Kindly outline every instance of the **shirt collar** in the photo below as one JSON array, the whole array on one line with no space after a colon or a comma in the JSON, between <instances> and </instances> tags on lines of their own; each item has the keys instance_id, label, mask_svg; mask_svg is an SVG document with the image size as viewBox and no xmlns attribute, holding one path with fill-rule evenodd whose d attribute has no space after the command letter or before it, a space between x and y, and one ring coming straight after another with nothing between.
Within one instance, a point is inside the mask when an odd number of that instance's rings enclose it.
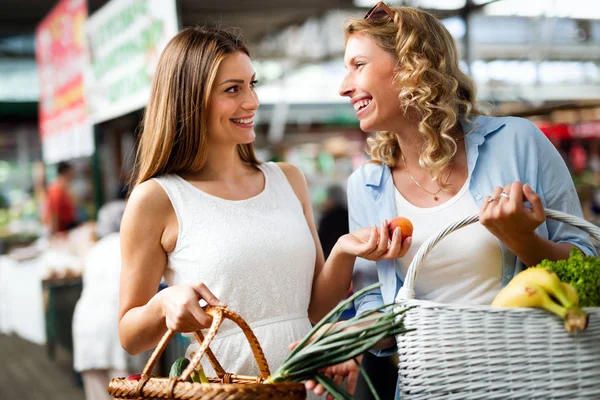
<instances>
[{"instance_id":1,"label":"shirt collar","mask_svg":"<svg viewBox=\"0 0 600 400\"><path fill-rule=\"evenodd\" d=\"M465 119L461 120L461 125L465 134L465 140L474 144L480 145L484 142L487 135L496 131L506 124L499 118L483 116L474 116L469 120Z\"/></svg>"},{"instance_id":2,"label":"shirt collar","mask_svg":"<svg viewBox=\"0 0 600 400\"><path fill-rule=\"evenodd\" d=\"M485 141L485 137L503 127L506 124L499 118L483 116L474 116L469 120L461 119L461 125L465 134L466 146L473 144L479 146ZM391 174L389 167L382 163L369 163L365 165L365 185L376 188L382 187Z\"/></svg>"},{"instance_id":3,"label":"shirt collar","mask_svg":"<svg viewBox=\"0 0 600 400\"><path fill-rule=\"evenodd\" d=\"M370 186L376 188L382 186L386 179L386 175L390 175L390 171L388 166L382 163L369 163L365 165L365 182L366 186Z\"/></svg>"}]
</instances>

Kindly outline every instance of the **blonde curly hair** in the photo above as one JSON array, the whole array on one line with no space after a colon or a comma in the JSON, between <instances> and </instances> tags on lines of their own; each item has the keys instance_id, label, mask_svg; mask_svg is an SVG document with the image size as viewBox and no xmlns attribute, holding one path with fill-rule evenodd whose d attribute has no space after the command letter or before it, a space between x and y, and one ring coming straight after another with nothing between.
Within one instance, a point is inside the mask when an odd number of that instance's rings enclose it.
<instances>
[{"instance_id":1,"label":"blonde curly hair","mask_svg":"<svg viewBox=\"0 0 600 400\"><path fill-rule=\"evenodd\" d=\"M409 7L392 7L393 23L388 16L375 19L350 18L345 25L346 42L352 34L361 33L372 38L382 48L396 57L398 67L393 80L398 89L403 112L409 117L418 119L418 128L423 140L423 147L419 160L421 167L429 171L434 182L442 188L447 189L447 184L442 181L442 175L450 167L457 150L457 142L464 134L459 128L458 138L455 128L461 119L468 119L472 115L484 114L475 106L476 88L474 82L459 69L457 46L452 36L438 19L427 12ZM401 151L395 132L376 132L374 137L367 139L368 152L374 162L386 164L391 168L397 165L401 155Z\"/></svg>"}]
</instances>

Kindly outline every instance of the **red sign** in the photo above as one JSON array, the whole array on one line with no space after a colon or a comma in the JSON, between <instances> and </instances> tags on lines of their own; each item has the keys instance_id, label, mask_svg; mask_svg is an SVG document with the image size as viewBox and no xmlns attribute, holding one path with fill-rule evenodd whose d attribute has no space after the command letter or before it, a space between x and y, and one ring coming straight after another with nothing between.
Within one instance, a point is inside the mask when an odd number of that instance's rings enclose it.
<instances>
[{"instance_id":1,"label":"red sign","mask_svg":"<svg viewBox=\"0 0 600 400\"><path fill-rule=\"evenodd\" d=\"M88 156L93 153L93 141L92 128L89 122L84 92L84 73L88 59L85 50L85 22L87 18L87 0L60 0L57 4L38 26L36 30L35 47L40 79L39 123L44 160L50 163L77 157Z\"/></svg>"},{"instance_id":2,"label":"red sign","mask_svg":"<svg viewBox=\"0 0 600 400\"><path fill-rule=\"evenodd\" d=\"M536 124L541 131L551 140L574 139L593 139L600 138L600 121L589 121L572 124L552 124L551 122L543 121L537 121Z\"/></svg>"},{"instance_id":3,"label":"red sign","mask_svg":"<svg viewBox=\"0 0 600 400\"><path fill-rule=\"evenodd\" d=\"M546 121L537 121L536 124L541 131L551 140L557 140L568 139L572 138L572 127L567 124L554 124L550 122Z\"/></svg>"}]
</instances>

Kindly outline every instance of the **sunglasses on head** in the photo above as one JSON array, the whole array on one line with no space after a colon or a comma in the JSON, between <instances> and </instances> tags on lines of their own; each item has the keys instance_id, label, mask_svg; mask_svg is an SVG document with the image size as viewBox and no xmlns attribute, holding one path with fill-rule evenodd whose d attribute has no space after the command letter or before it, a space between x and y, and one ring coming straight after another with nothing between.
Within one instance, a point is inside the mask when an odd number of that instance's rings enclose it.
<instances>
[{"instance_id":1,"label":"sunglasses on head","mask_svg":"<svg viewBox=\"0 0 600 400\"><path fill-rule=\"evenodd\" d=\"M368 11L364 18L365 20L374 19L379 19L385 17L393 18L394 14L393 12L384 2L380 1L373 7Z\"/></svg>"}]
</instances>

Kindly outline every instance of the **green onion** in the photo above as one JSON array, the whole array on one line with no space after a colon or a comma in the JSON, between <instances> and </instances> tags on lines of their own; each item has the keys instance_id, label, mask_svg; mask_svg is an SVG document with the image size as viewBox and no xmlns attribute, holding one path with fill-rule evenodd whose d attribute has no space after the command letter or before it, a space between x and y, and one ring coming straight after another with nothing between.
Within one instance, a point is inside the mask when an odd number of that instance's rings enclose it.
<instances>
[{"instance_id":1,"label":"green onion","mask_svg":"<svg viewBox=\"0 0 600 400\"><path fill-rule=\"evenodd\" d=\"M352 400L353 398L346 392L337 385L332 379L321 373L320 373L315 376L315 378L327 391L329 393L337 400Z\"/></svg>"},{"instance_id":2,"label":"green onion","mask_svg":"<svg viewBox=\"0 0 600 400\"><path fill-rule=\"evenodd\" d=\"M337 400L343 400L354 399L345 390L340 387L330 378L319 372L324 368L354 359L372 348L383 339L407 332L403 324L402 314L406 312L407 308L400 310L394 309L393 304L386 305L334 325L339 320L345 307L363 294L380 286L382 286L378 283L365 288L343 301L320 321L313 328L291 352L276 372L269 378L268 382L294 381L298 382L310 379L314 379L319 383ZM363 368L359 365L359 369L375 399L379 399L371 381L366 374ZM319 332L324 325L330 322L330 326L322 332Z\"/></svg>"},{"instance_id":3,"label":"green onion","mask_svg":"<svg viewBox=\"0 0 600 400\"><path fill-rule=\"evenodd\" d=\"M372 382L363 366L362 366L356 359L354 360L361 372L375 400L380 400L380 398L377 393Z\"/></svg>"}]
</instances>

